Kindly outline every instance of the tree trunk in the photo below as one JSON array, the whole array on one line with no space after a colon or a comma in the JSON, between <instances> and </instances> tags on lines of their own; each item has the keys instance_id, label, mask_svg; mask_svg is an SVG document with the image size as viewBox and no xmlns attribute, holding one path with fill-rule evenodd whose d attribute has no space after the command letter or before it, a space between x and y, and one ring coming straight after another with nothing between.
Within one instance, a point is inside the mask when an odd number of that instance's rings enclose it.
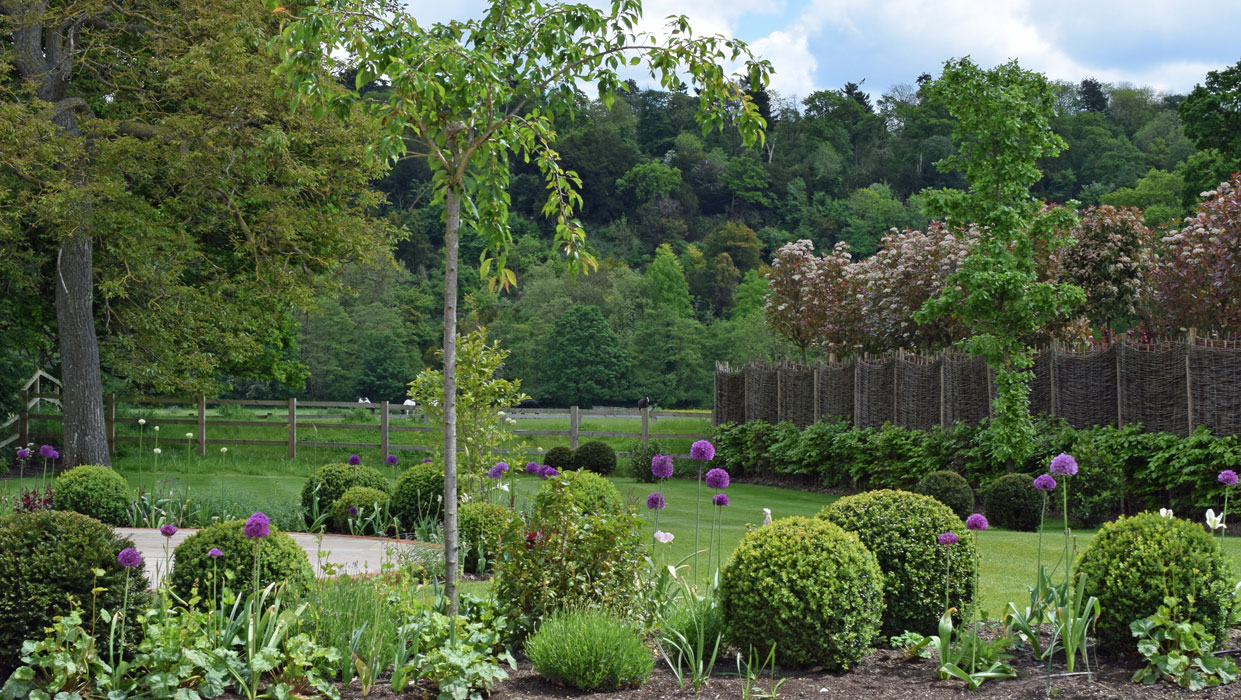
<instances>
[{"instance_id":1,"label":"tree trunk","mask_svg":"<svg viewBox=\"0 0 1241 700\"><path fill-rule=\"evenodd\" d=\"M58 256L55 297L61 362L63 429L61 452L64 466L87 464L110 465L104 417L98 345L93 312L92 242L86 233L78 231L63 241Z\"/></svg>"},{"instance_id":2,"label":"tree trunk","mask_svg":"<svg viewBox=\"0 0 1241 700\"><path fill-rule=\"evenodd\" d=\"M458 237L460 221L460 194L450 186L446 195L445 266L444 289L443 352L444 510L445 518L444 541L445 565L445 593L449 601L449 615L454 618L458 609L458 590L457 579L458 557L457 492L457 434L455 360L458 269Z\"/></svg>"}]
</instances>

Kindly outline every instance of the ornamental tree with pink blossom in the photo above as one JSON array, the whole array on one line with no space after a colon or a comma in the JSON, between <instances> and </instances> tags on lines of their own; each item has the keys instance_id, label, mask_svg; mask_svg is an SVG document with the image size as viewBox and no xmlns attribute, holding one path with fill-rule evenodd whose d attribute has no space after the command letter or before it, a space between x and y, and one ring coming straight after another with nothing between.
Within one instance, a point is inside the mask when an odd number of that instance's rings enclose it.
<instances>
[{"instance_id":1,"label":"ornamental tree with pink blossom","mask_svg":"<svg viewBox=\"0 0 1241 700\"><path fill-rule=\"evenodd\" d=\"M1147 273L1152 263L1151 247L1154 237L1152 231L1144 225L1142 211L1135 208L1103 205L1085 210L1081 215L1077 226L1072 229L1074 243L1061 251L1059 263L1064 280L1081 288L1087 297L1084 312L1095 325L1111 330L1118 319L1133 319L1139 314L1141 299L1147 295Z\"/></svg>"},{"instance_id":2,"label":"ornamental tree with pink blossom","mask_svg":"<svg viewBox=\"0 0 1241 700\"><path fill-rule=\"evenodd\" d=\"M764 308L768 324L773 333L786 339L798 348L804 362L811 348L834 351L850 347L855 341L861 318L856 289L852 276L851 257L847 244L840 243L830 252L816 257L811 241L803 239L782 246L775 254L768 277L769 291Z\"/></svg>"}]
</instances>

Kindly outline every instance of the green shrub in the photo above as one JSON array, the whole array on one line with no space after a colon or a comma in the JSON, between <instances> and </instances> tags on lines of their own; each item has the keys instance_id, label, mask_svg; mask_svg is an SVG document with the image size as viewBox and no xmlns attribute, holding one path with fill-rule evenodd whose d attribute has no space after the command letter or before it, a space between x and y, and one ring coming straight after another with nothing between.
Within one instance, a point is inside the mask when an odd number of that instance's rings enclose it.
<instances>
[{"instance_id":1,"label":"green shrub","mask_svg":"<svg viewBox=\"0 0 1241 700\"><path fill-rule=\"evenodd\" d=\"M1090 528L1096 528L1121 509L1126 497L1125 478L1126 470L1135 450L1145 448L1140 426L1130 425L1120 429L1110 426L1101 426L1078 431L1071 447L1067 452L1075 456L1080 466L1078 474L1072 477L1069 492L1069 508L1072 516Z\"/></svg>"},{"instance_id":2,"label":"green shrub","mask_svg":"<svg viewBox=\"0 0 1241 700\"><path fill-rule=\"evenodd\" d=\"M130 615L126 615L131 631L127 639L139 639L136 612L150 605L149 586L143 568L127 570L116 561L119 551L134 545L129 538L118 536L109 525L84 515L61 511L34 511L0 518L0 677L16 665L23 640L43 638L43 631L56 617L68 614L76 607L85 610L84 620L96 630L97 648L107 650L108 625L90 618L91 610L119 611L123 609L128 570ZM94 588L102 589L92 601ZM96 568L104 572L102 576L95 576Z\"/></svg>"},{"instance_id":3,"label":"green shrub","mask_svg":"<svg viewBox=\"0 0 1241 700\"><path fill-rule=\"evenodd\" d=\"M618 490L610 481L596 474L583 470L564 472L558 476L547 479L542 485L535 497L535 510L546 510L552 501L563 502L571 502L578 512L589 515L608 513L619 513L623 508L623 502Z\"/></svg>"},{"instance_id":4,"label":"green shrub","mask_svg":"<svg viewBox=\"0 0 1241 700\"><path fill-rule=\"evenodd\" d=\"M1201 623L1220 643L1224 642L1234 603L1232 592L1233 574L1217 543L1200 524L1147 512L1103 525L1082 555L1076 571L1086 577L1086 593L1098 598L1101 608L1096 635L1101 647L1117 653L1134 651L1136 642L1131 634L1130 623L1155 614L1168 595L1180 600L1174 619L1181 622Z\"/></svg>"},{"instance_id":5,"label":"green shrub","mask_svg":"<svg viewBox=\"0 0 1241 700\"><path fill-rule=\"evenodd\" d=\"M908 631L929 634L934 632L945 607L944 573L947 554L952 555L950 604L963 611L974 601L973 586L979 558L975 546L965 535L964 523L945 505L930 497L902 491L882 490L868 492L839 499L822 510L817 517L828 520L859 537L861 541L876 557L883 572L887 611L883 619L883 635L892 636ZM948 551L937 543L938 535L949 531L959 534L961 542Z\"/></svg>"},{"instance_id":6,"label":"green shrub","mask_svg":"<svg viewBox=\"0 0 1241 700\"><path fill-rule=\"evenodd\" d=\"M329 513L333 505L346 491L355 486L364 486L388 492L392 489L387 478L375 468L362 465L334 464L327 464L315 471L304 484L301 495L302 508L308 515L312 513L317 495L319 512Z\"/></svg>"},{"instance_id":7,"label":"green shrub","mask_svg":"<svg viewBox=\"0 0 1241 700\"><path fill-rule=\"evenodd\" d=\"M803 467L800 457L801 440L802 432L794 423L786 421L777 424L772 428L771 441L764 462L764 472L780 476L794 476L803 474Z\"/></svg>"},{"instance_id":8,"label":"green shrub","mask_svg":"<svg viewBox=\"0 0 1241 700\"><path fill-rule=\"evenodd\" d=\"M825 485L836 486L843 482L844 474L840 468L849 461L843 460L839 450L845 446L843 442L837 442L840 436L852 430L851 423L839 420L822 420L807 427L801 432L799 442L792 458L800 465L796 473L813 476L817 475Z\"/></svg>"},{"instance_id":9,"label":"green shrub","mask_svg":"<svg viewBox=\"0 0 1241 700\"><path fill-rule=\"evenodd\" d=\"M650 553L648 530L644 521L628 513L604 512L584 515L567 499L556 497L537 509L521 525L505 532L501 554L496 560L494 584L495 597L512 626L513 636L519 640L553 612L564 609L601 609L644 625L650 622L639 601L641 592L635 583L647 571L646 560ZM548 482L564 483L559 478Z\"/></svg>"},{"instance_id":10,"label":"green shrub","mask_svg":"<svg viewBox=\"0 0 1241 700\"><path fill-rule=\"evenodd\" d=\"M580 446L574 454L574 466L604 476L612 474L616 470L617 458L615 452L610 446L601 441L590 441Z\"/></svg>"},{"instance_id":11,"label":"green shrub","mask_svg":"<svg viewBox=\"0 0 1241 700\"><path fill-rule=\"evenodd\" d=\"M131 491L125 478L111 468L93 465L84 465L72 469L60 475L56 480L54 488L53 507L57 510L71 511L92 517L113 526L123 526L128 524L128 510L131 504Z\"/></svg>"},{"instance_id":12,"label":"green shrub","mask_svg":"<svg viewBox=\"0 0 1241 700\"><path fill-rule=\"evenodd\" d=\"M779 520L747 533L720 573L719 603L723 613L727 639L738 649L756 648L760 658L766 658L774 644L776 664L786 666L822 666L832 671L847 669L862 658L879 632L884 608L883 576L875 557L856 536L823 519L794 517Z\"/></svg>"},{"instance_id":13,"label":"green shrub","mask_svg":"<svg viewBox=\"0 0 1241 700\"><path fill-rule=\"evenodd\" d=\"M921 478L913 491L916 493L929 496L946 505L959 517L963 519L974 512L974 493L968 481L958 473L951 471L934 471Z\"/></svg>"},{"instance_id":14,"label":"green shrub","mask_svg":"<svg viewBox=\"0 0 1241 700\"><path fill-rule=\"evenodd\" d=\"M335 532L350 533L349 520L354 518L356 530L360 518L370 518L375 515L377 509L381 512L387 513L390 497L387 491L365 486L353 486L344 492L331 506L331 517ZM388 523L377 523L382 529L387 530ZM350 508L356 509L356 514L350 515Z\"/></svg>"},{"instance_id":15,"label":"green shrub","mask_svg":"<svg viewBox=\"0 0 1241 700\"><path fill-rule=\"evenodd\" d=\"M408 531L417 523L427 518L442 519L442 507L444 487L444 474L442 466L434 462L424 462L412 465L401 474L397 481L390 503L391 514L399 520L402 529Z\"/></svg>"},{"instance_id":16,"label":"green shrub","mask_svg":"<svg viewBox=\"0 0 1241 700\"><path fill-rule=\"evenodd\" d=\"M653 483L657 481L651 470L652 459L659 454L670 454L669 450L661 442L651 439L645 447L640 440L634 440L628 447L629 456L627 460L627 467L629 472L627 475L642 483Z\"/></svg>"},{"instance_id":17,"label":"green shrub","mask_svg":"<svg viewBox=\"0 0 1241 700\"><path fill-rule=\"evenodd\" d=\"M1013 530L1030 532L1037 530L1043 513L1044 494L1033 487L1034 476L1025 473L1007 474L994 480L985 492L984 507L985 513L992 525Z\"/></svg>"},{"instance_id":18,"label":"green shrub","mask_svg":"<svg viewBox=\"0 0 1241 700\"><path fill-rule=\"evenodd\" d=\"M574 465L574 451L566 446L554 446L544 454L542 463L553 467L562 472L572 469Z\"/></svg>"},{"instance_id":19,"label":"green shrub","mask_svg":"<svg viewBox=\"0 0 1241 700\"><path fill-rule=\"evenodd\" d=\"M527 641L525 650L537 672L554 683L562 683L586 692L619 690L643 685L649 680L654 664L654 657L644 643L640 630L628 622L598 611L573 611L553 614Z\"/></svg>"},{"instance_id":20,"label":"green shrub","mask_svg":"<svg viewBox=\"0 0 1241 700\"><path fill-rule=\"evenodd\" d=\"M245 521L238 520L214 524L200 530L178 545L174 551L174 565L168 579L171 589L186 600L196 585L201 593L209 591L213 570L232 591L249 591L252 585L254 566L254 542L260 542L259 586L264 587L271 583L287 581L293 591L303 591L313 580L313 573L306 552L287 534L272 526L269 536L256 540L246 537L243 531ZM214 559L207 554L213 547L222 551L222 556Z\"/></svg>"},{"instance_id":21,"label":"green shrub","mask_svg":"<svg viewBox=\"0 0 1241 700\"><path fill-rule=\"evenodd\" d=\"M465 570L476 573L482 573L493 568L504 535L507 531L520 528L519 517L513 509L497 504L476 501L463 504L458 510L458 520L462 557L462 564Z\"/></svg>"}]
</instances>

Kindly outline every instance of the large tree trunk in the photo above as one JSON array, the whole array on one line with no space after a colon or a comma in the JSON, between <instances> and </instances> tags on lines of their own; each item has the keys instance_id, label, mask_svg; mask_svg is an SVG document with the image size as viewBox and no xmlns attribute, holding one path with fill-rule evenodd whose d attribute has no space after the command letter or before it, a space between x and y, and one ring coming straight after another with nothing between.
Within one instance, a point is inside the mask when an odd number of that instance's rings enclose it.
<instances>
[{"instance_id":1,"label":"large tree trunk","mask_svg":"<svg viewBox=\"0 0 1241 700\"><path fill-rule=\"evenodd\" d=\"M94 321L93 299L92 244L88 234L78 231L62 242L58 257L55 295L62 373L63 441L60 451L65 465L91 464L110 465L104 417L98 345Z\"/></svg>"},{"instance_id":2,"label":"large tree trunk","mask_svg":"<svg viewBox=\"0 0 1241 700\"><path fill-rule=\"evenodd\" d=\"M450 187L446 195L446 228L444 241L445 255L443 338L443 367L444 511L445 515L444 548L446 569L445 576L445 593L449 601L449 616L455 616L458 608L457 570L458 566L457 485L456 385L455 370L458 263L458 237L460 221L460 200L458 191Z\"/></svg>"}]
</instances>

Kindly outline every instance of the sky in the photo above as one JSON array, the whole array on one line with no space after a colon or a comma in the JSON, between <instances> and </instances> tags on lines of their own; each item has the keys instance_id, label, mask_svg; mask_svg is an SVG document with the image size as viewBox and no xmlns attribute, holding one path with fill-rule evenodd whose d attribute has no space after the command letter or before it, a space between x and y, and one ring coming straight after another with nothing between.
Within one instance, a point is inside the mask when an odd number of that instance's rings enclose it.
<instances>
[{"instance_id":1,"label":"sky","mask_svg":"<svg viewBox=\"0 0 1241 700\"><path fill-rule=\"evenodd\" d=\"M829 0L645 0L643 30L659 31L668 15L687 14L696 33L725 35L745 40L757 54L773 63L772 89L784 97L801 99L820 89L838 89L851 80L876 97L898 84L912 84L923 71L937 77L945 60L966 55L985 67L1016 58L1023 67L1044 73L1052 79L1076 82L1089 76L1107 83L1128 83L1162 92L1187 93L1211 71L1241 62L1241 2L1230 0ZM406 5L421 24L480 16L487 3L480 0L411 0Z\"/></svg>"}]
</instances>

